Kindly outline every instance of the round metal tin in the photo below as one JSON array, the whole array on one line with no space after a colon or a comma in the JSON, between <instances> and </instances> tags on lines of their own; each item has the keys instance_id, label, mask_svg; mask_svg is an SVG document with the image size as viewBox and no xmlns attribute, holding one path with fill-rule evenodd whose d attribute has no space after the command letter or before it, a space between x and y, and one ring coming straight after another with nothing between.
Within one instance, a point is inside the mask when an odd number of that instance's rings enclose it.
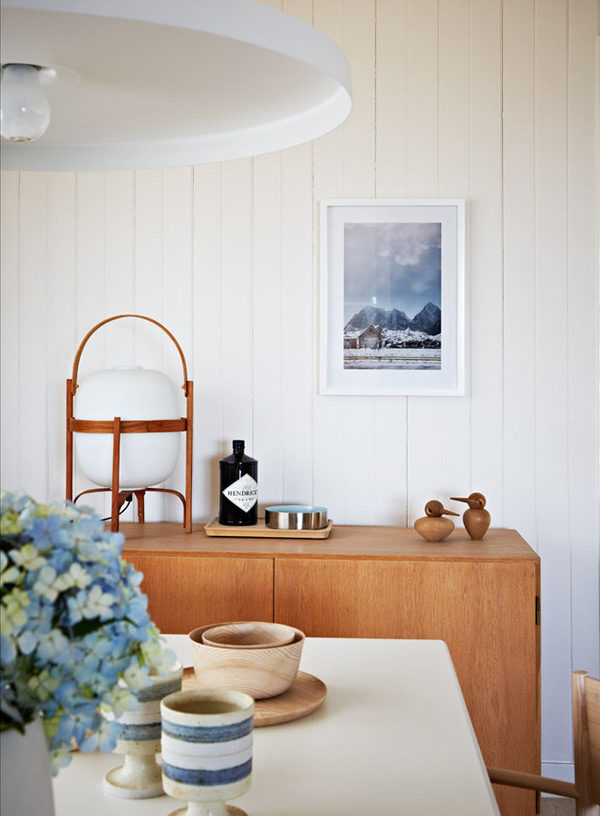
<instances>
[{"instance_id":1,"label":"round metal tin","mask_svg":"<svg viewBox=\"0 0 600 816\"><path fill-rule=\"evenodd\" d=\"M288 505L265 507L265 520L266 526L272 529L287 530L312 530L326 528L328 521L327 508L319 506Z\"/></svg>"}]
</instances>

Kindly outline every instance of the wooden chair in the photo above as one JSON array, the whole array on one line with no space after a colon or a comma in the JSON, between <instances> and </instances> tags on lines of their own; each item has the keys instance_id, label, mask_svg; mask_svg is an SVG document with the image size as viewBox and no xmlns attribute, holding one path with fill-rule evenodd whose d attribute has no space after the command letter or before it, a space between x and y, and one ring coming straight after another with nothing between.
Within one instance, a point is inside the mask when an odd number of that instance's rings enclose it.
<instances>
[{"instance_id":1,"label":"wooden chair","mask_svg":"<svg viewBox=\"0 0 600 816\"><path fill-rule=\"evenodd\" d=\"M531 774L492 767L487 768L491 783L523 788L576 799L576 816L600 816L600 680L589 677L585 671L572 672L572 691L574 747L575 784Z\"/></svg>"}]
</instances>

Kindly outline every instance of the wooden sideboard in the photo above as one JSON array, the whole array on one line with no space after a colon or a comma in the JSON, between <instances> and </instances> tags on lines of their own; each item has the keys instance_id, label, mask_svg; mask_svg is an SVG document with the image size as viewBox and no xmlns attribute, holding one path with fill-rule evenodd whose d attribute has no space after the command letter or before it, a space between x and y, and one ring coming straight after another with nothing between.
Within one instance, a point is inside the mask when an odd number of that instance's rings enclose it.
<instances>
[{"instance_id":1,"label":"wooden sideboard","mask_svg":"<svg viewBox=\"0 0 600 816\"><path fill-rule=\"evenodd\" d=\"M124 556L146 575L142 585L148 596L151 617L165 633L184 633L202 624L231 620L272 620L300 627L308 636L443 639L448 644L460 684L486 763L534 773L540 773L540 574L538 556L514 530L491 529L483 541L471 541L463 530L457 530L444 542L435 545L421 540L413 530L390 527L334 527L331 537L324 541L206 537L201 524L186 536L180 526L170 523L130 524L120 525L126 537ZM503 816L533 816L536 812L536 794L516 789L495 789Z\"/></svg>"}]
</instances>

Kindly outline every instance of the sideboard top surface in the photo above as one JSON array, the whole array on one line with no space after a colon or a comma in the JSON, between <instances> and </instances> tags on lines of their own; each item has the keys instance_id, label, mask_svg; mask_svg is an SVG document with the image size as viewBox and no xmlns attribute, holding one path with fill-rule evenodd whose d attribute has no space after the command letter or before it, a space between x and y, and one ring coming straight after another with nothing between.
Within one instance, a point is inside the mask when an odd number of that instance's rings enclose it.
<instances>
[{"instance_id":1,"label":"sideboard top surface","mask_svg":"<svg viewBox=\"0 0 600 816\"><path fill-rule=\"evenodd\" d=\"M181 525L169 522L141 523L129 522L120 524L120 530L125 536L124 555L151 554L228 557L308 558L412 560L454 560L461 559L479 561L513 560L539 562L539 557L515 530L501 529L490 529L482 541L472 541L462 528L458 528L442 543L429 543L420 538L413 529L387 526L334 526L330 537L325 540L238 538L209 537L204 533L204 524L194 524L192 533L186 534Z\"/></svg>"}]
</instances>

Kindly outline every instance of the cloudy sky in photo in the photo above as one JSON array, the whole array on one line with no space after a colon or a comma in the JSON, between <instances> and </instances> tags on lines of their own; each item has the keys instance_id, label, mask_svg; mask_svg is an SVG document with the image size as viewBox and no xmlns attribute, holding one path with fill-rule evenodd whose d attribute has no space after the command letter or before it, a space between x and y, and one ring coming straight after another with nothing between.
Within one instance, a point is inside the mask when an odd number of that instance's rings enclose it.
<instances>
[{"instance_id":1,"label":"cloudy sky in photo","mask_svg":"<svg viewBox=\"0 0 600 816\"><path fill-rule=\"evenodd\" d=\"M388 310L394 308L404 312L411 320L429 301L441 307L441 223L381 223L377 224L345 223L344 231L344 323L365 306L371 305Z\"/></svg>"}]
</instances>

